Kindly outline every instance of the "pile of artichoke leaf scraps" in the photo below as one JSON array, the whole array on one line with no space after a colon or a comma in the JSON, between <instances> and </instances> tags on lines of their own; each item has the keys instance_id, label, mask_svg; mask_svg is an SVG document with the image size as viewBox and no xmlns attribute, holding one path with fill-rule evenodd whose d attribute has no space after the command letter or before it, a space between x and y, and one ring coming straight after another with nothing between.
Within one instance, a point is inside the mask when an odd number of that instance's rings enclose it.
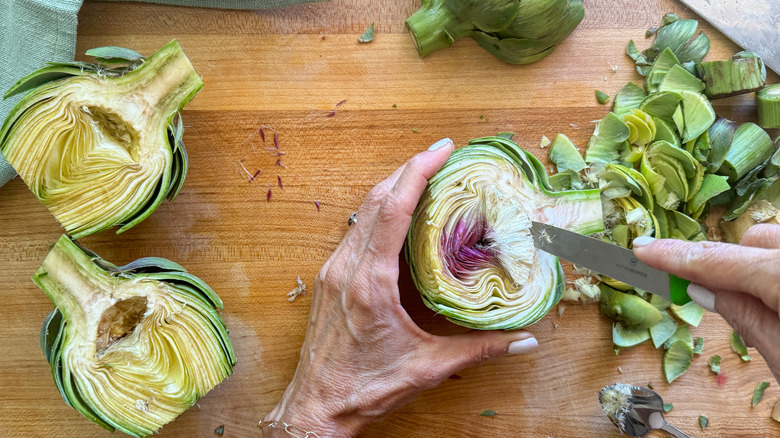
<instances>
[{"instance_id":1,"label":"pile of artichoke leaf scraps","mask_svg":"<svg viewBox=\"0 0 780 438\"><path fill-rule=\"evenodd\" d=\"M549 145L549 156L559 172L550 177L551 184L558 190L599 187L607 231L596 237L629 249L635 237L677 238L690 241L723 240L716 226L709 229L704 224L718 218L726 240L735 242L750 225L762 222L778 223L780 208L779 137L773 141L765 129L780 127L780 88L766 85L766 70L758 54L742 51L723 61L703 61L710 45L705 33L696 34L699 22L666 13L660 26L648 30L646 37L656 36L651 47L641 52L631 40L626 53L635 61L637 73L644 78L644 87L629 82L614 96L612 111L599 121L582 156L576 146L562 133ZM599 284L592 284L588 275L573 282L564 295L569 300L599 300L602 313L615 320L612 331L615 352L650 340L656 348L664 347L663 369L669 384L687 371L696 353L701 355L705 339L692 337L690 328L698 326L705 311L693 302L679 307L660 297L604 276L593 274ZM718 116L713 109L711 99L756 92L759 123L737 123ZM587 270L575 267L575 273L588 274Z\"/></svg>"}]
</instances>

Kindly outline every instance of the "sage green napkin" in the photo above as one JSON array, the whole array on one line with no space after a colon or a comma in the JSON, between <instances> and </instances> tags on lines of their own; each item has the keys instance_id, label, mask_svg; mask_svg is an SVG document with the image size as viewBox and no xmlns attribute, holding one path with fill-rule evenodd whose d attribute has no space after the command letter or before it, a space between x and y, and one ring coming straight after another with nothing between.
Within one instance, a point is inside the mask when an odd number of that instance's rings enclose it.
<instances>
[{"instance_id":1,"label":"sage green napkin","mask_svg":"<svg viewBox=\"0 0 780 438\"><path fill-rule=\"evenodd\" d=\"M1 0L0 5L0 96L23 76L43 66L45 62L66 61L73 60L75 54L77 23L77 15L83 0ZM184 6L207 7L227 9L267 9L323 0L144 0L150 2ZM0 187L15 176L15 172L0 153ZM0 101L0 120L4 120L11 109L19 100L21 96Z\"/></svg>"}]
</instances>

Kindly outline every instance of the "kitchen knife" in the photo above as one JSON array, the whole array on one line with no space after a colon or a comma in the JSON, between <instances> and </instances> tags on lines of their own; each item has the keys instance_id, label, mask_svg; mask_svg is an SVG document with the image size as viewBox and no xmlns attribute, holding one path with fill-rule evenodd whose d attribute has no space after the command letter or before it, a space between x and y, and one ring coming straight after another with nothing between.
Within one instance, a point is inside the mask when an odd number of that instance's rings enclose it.
<instances>
[{"instance_id":1,"label":"kitchen knife","mask_svg":"<svg viewBox=\"0 0 780 438\"><path fill-rule=\"evenodd\" d=\"M678 305L682 305L692 301L686 292L689 281L649 266L637 259L631 250L609 243L550 225L533 221L531 229L535 247L556 256L633 286L663 297Z\"/></svg>"},{"instance_id":2,"label":"kitchen knife","mask_svg":"<svg viewBox=\"0 0 780 438\"><path fill-rule=\"evenodd\" d=\"M759 55L767 67L780 74L780 0L680 0L687 6L740 46Z\"/></svg>"}]
</instances>

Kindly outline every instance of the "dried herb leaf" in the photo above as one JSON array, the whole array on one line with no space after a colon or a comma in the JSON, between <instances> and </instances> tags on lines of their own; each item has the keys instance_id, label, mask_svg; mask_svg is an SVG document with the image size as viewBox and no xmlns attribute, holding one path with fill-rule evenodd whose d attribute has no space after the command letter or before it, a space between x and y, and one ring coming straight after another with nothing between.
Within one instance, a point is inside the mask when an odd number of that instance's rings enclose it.
<instances>
[{"instance_id":1,"label":"dried herb leaf","mask_svg":"<svg viewBox=\"0 0 780 438\"><path fill-rule=\"evenodd\" d=\"M371 24L365 32L358 38L358 42L363 43L368 43L372 41L373 41L375 33L375 24L372 22Z\"/></svg>"},{"instance_id":2,"label":"dried herb leaf","mask_svg":"<svg viewBox=\"0 0 780 438\"><path fill-rule=\"evenodd\" d=\"M722 359L720 355L715 355L710 358L708 365L709 366L711 371L716 374L720 374L720 367Z\"/></svg>"},{"instance_id":3,"label":"dried herb leaf","mask_svg":"<svg viewBox=\"0 0 780 438\"><path fill-rule=\"evenodd\" d=\"M663 411L666 413L670 412L673 408L673 404L671 403L664 403L663 406Z\"/></svg>"},{"instance_id":4,"label":"dried herb leaf","mask_svg":"<svg viewBox=\"0 0 780 438\"><path fill-rule=\"evenodd\" d=\"M703 430L708 426L709 422L708 417L704 416L705 415L700 415L698 420L701 428Z\"/></svg>"},{"instance_id":5,"label":"dried herb leaf","mask_svg":"<svg viewBox=\"0 0 780 438\"><path fill-rule=\"evenodd\" d=\"M754 390L752 399L751 406L754 407L761 401L764 395L764 391L770 386L770 382L766 381L762 381Z\"/></svg>"},{"instance_id":6,"label":"dried herb leaf","mask_svg":"<svg viewBox=\"0 0 780 438\"><path fill-rule=\"evenodd\" d=\"M479 413L480 416L484 416L491 417L495 416L498 414L494 411L489 409L486 409Z\"/></svg>"},{"instance_id":7,"label":"dried herb leaf","mask_svg":"<svg viewBox=\"0 0 780 438\"><path fill-rule=\"evenodd\" d=\"M740 355L743 361L750 361L751 359L748 353L747 347L739 334L735 331L733 331L730 341L731 349L736 353Z\"/></svg>"}]
</instances>

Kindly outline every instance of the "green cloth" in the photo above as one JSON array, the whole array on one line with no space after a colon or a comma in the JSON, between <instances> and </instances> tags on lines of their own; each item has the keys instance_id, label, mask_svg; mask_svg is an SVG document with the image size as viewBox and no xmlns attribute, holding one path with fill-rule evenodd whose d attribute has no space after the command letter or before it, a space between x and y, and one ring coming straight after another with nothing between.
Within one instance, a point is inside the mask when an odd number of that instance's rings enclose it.
<instances>
[{"instance_id":1,"label":"green cloth","mask_svg":"<svg viewBox=\"0 0 780 438\"><path fill-rule=\"evenodd\" d=\"M73 60L75 53L78 12L82 4L82 0L1 0L0 5L0 95L4 94L15 82L25 75L43 66L46 62L65 61ZM149 2L183 6L212 7L226 9L268 9L302 3L308 3L322 0L145 0ZM0 187L15 176L15 172L0 153ZM11 109L19 100L21 95L0 102L0 120L4 120Z\"/></svg>"}]
</instances>

